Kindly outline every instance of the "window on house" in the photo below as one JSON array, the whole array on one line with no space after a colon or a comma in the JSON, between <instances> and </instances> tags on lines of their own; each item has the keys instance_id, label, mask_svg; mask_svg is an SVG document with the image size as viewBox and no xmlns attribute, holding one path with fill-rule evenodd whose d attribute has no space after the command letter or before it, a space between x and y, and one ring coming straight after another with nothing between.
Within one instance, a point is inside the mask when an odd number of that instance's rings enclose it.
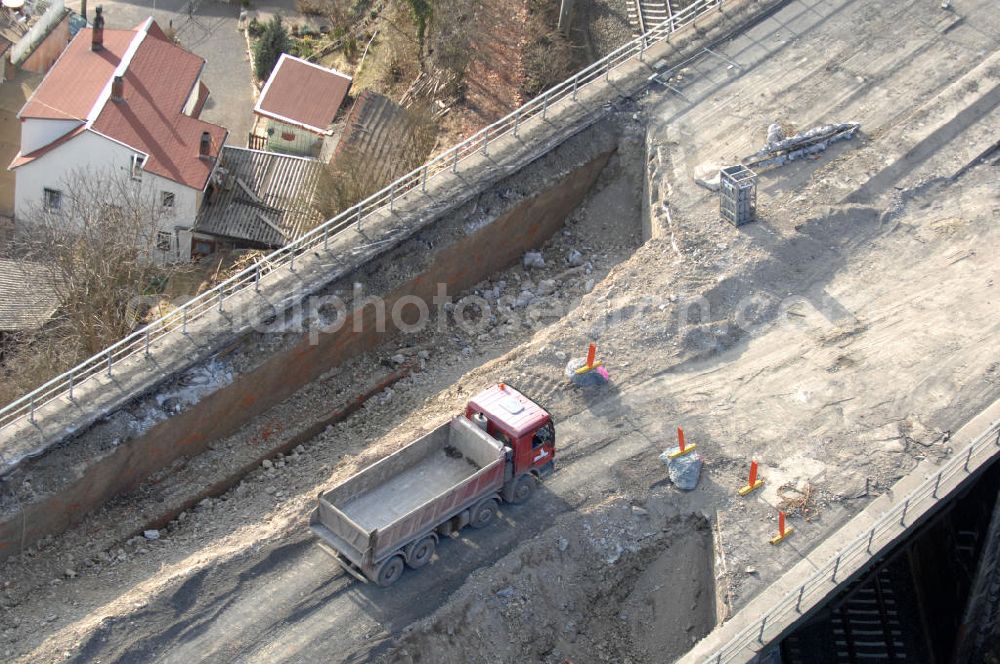
<instances>
[{"instance_id":1,"label":"window on house","mask_svg":"<svg viewBox=\"0 0 1000 664\"><path fill-rule=\"evenodd\" d=\"M173 192L165 191L161 191L161 207L168 209L173 209L175 202L175 195Z\"/></svg>"},{"instance_id":2,"label":"window on house","mask_svg":"<svg viewBox=\"0 0 1000 664\"><path fill-rule=\"evenodd\" d=\"M130 171L130 175L133 180L142 180L143 164L143 159L141 155L131 155Z\"/></svg>"},{"instance_id":3,"label":"window on house","mask_svg":"<svg viewBox=\"0 0 1000 664\"><path fill-rule=\"evenodd\" d=\"M192 257L206 256L214 253L216 249L216 245L215 241L204 238L193 238L192 251L191 250Z\"/></svg>"},{"instance_id":4,"label":"window on house","mask_svg":"<svg viewBox=\"0 0 1000 664\"><path fill-rule=\"evenodd\" d=\"M44 188L43 191L43 203L45 211L58 211L61 207L61 200L62 192L59 190Z\"/></svg>"},{"instance_id":5,"label":"window on house","mask_svg":"<svg viewBox=\"0 0 1000 664\"><path fill-rule=\"evenodd\" d=\"M170 251L173 246L173 242L174 234L169 231L158 231L156 238L156 248L162 251Z\"/></svg>"}]
</instances>

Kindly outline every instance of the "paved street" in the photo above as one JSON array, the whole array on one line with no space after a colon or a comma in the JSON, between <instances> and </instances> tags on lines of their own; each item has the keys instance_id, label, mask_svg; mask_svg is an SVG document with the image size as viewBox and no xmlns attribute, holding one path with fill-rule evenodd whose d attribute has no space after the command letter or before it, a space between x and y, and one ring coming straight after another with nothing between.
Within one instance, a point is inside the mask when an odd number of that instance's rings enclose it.
<instances>
[{"instance_id":1,"label":"paved street","mask_svg":"<svg viewBox=\"0 0 1000 664\"><path fill-rule=\"evenodd\" d=\"M207 60L203 80L212 93L201 117L205 120L227 127L230 131L228 145L245 146L252 121L252 88L244 36L237 28L240 8L238 3L229 4L212 0L194 0L192 12L188 0L157 0L138 2L105 1L98 3L92 0L88 5L88 19L93 20L93 8L98 4L103 5L107 28L133 28L150 15L165 28L172 23L183 46ZM80 0L71 0L66 6L76 11L80 10Z\"/></svg>"}]
</instances>

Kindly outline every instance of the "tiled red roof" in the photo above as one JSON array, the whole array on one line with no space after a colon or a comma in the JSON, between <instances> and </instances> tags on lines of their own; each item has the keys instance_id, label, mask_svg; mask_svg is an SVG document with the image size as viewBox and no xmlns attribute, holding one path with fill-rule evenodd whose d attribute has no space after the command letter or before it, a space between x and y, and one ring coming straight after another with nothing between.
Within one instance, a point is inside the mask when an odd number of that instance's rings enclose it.
<instances>
[{"instance_id":1,"label":"tiled red roof","mask_svg":"<svg viewBox=\"0 0 1000 664\"><path fill-rule=\"evenodd\" d=\"M226 129L183 114L182 110L205 61L150 31L135 53L124 76L124 102L108 101L91 127L98 132L115 139L149 155L144 166L145 170L200 190L204 188L227 135ZM200 137L206 130L212 138L211 159L199 158Z\"/></svg>"},{"instance_id":2,"label":"tiled red roof","mask_svg":"<svg viewBox=\"0 0 1000 664\"><path fill-rule=\"evenodd\" d=\"M148 155L143 167L147 171L199 190L204 188L228 133L225 128L183 114L183 108L200 76L204 60L170 42L155 22L149 20L134 30L104 30L104 51L91 51L91 30L82 30L71 43L21 112L21 117L44 118L78 118L88 120L90 129ZM115 71L134 39L135 48L124 72L123 101L103 100ZM198 156L202 132L209 132L212 142L208 159ZM11 167L17 167L53 147L46 146L29 155L18 156ZM94 108L102 99L104 107ZM50 109L60 109L61 115Z\"/></svg>"},{"instance_id":3,"label":"tiled red roof","mask_svg":"<svg viewBox=\"0 0 1000 664\"><path fill-rule=\"evenodd\" d=\"M324 68L287 54L282 54L266 84L255 110L259 113L311 129L317 132L325 132L332 122L352 83L351 78L334 70Z\"/></svg>"},{"instance_id":4,"label":"tiled red roof","mask_svg":"<svg viewBox=\"0 0 1000 664\"><path fill-rule=\"evenodd\" d=\"M136 34L130 30L104 30L104 50L91 51L92 29L87 28L79 31L61 55L19 113L20 118L71 119L85 121L104 90Z\"/></svg>"}]
</instances>

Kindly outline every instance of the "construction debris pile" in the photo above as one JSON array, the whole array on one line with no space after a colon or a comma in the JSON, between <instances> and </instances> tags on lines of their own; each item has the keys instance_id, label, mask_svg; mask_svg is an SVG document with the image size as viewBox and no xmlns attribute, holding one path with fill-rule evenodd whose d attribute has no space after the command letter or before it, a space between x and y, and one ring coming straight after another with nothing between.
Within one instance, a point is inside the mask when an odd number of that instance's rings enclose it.
<instances>
[{"instance_id":1,"label":"construction debris pile","mask_svg":"<svg viewBox=\"0 0 1000 664\"><path fill-rule=\"evenodd\" d=\"M853 138L861 125L855 122L822 125L786 138L780 126L776 123L770 125L768 129L767 145L757 152L742 159L741 163L746 166L761 169L780 166L792 161L825 151L831 143Z\"/></svg>"}]
</instances>

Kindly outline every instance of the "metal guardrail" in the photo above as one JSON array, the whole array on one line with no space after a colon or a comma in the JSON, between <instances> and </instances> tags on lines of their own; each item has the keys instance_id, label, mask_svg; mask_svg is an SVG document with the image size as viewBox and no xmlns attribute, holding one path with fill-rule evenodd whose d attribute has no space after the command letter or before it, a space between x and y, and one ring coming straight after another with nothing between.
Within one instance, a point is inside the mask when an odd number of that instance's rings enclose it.
<instances>
[{"instance_id":1,"label":"metal guardrail","mask_svg":"<svg viewBox=\"0 0 1000 664\"><path fill-rule=\"evenodd\" d=\"M684 10L528 102L505 117L490 125L289 244L269 254L256 263L118 342L4 407L0 411L0 433L16 421L27 418L34 423L36 410L62 396L74 401L74 392L82 383L98 374L112 375L115 365L140 353L149 354L152 344L168 335L186 331L188 325L214 311L223 311L227 300L251 288L258 289L263 278L274 271L285 268L294 270L295 256L320 245L326 250L330 239L354 226L360 228L366 218L385 207L391 211L399 197L418 188L425 192L429 179L448 171L456 174L463 160L477 153L488 154L490 142L509 133L516 137L522 124L537 115L545 119L552 104L568 98L575 100L585 86L600 79L607 79L615 68L635 58L642 60L647 49L713 10L721 11L725 0L697 0ZM18 463L23 457L13 460L0 456L7 465Z\"/></svg>"},{"instance_id":2,"label":"metal guardrail","mask_svg":"<svg viewBox=\"0 0 1000 664\"><path fill-rule=\"evenodd\" d=\"M62 20L66 13L63 0L52 0L47 9L18 41L10 49L10 62L15 65L21 65L31 54L40 41L47 35L55 24Z\"/></svg>"},{"instance_id":3,"label":"metal guardrail","mask_svg":"<svg viewBox=\"0 0 1000 664\"><path fill-rule=\"evenodd\" d=\"M930 499L932 505L942 499L938 495L943 483L946 487L950 479L959 476L956 486L971 473L970 464L974 456L986 449L990 453L1000 450L1000 421L994 423L960 453L953 456L939 470L878 519L868 532L863 533L840 550L833 558L817 571L796 590L791 591L756 621L742 630L720 649L705 659L706 664L724 664L735 661L747 661L747 647L760 648L789 627L781 622L790 615L797 621L803 614L801 607L803 600L810 600L818 591L820 600L836 587L839 572L843 578L845 571L859 569L876 557L880 548L895 539L906 527L906 518L911 509ZM767 632L769 625L775 633L768 637ZM873 546L878 547L873 555ZM748 658L755 658L759 652Z\"/></svg>"}]
</instances>

